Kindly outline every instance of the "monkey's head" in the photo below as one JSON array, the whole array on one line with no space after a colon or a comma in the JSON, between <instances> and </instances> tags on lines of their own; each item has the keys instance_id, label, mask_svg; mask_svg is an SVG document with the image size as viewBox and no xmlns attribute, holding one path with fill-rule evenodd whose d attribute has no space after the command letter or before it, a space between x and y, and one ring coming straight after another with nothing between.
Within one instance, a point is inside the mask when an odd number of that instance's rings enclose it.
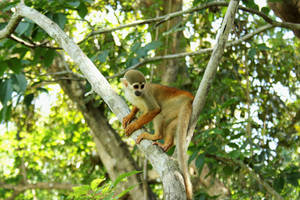
<instances>
[{"instance_id":1,"label":"monkey's head","mask_svg":"<svg viewBox=\"0 0 300 200\"><path fill-rule=\"evenodd\" d=\"M146 81L144 76L140 71L136 70L130 70L125 73L124 78L121 78L121 80L123 84L125 91L128 90L132 92L136 96L141 96L143 93L145 87Z\"/></svg>"}]
</instances>

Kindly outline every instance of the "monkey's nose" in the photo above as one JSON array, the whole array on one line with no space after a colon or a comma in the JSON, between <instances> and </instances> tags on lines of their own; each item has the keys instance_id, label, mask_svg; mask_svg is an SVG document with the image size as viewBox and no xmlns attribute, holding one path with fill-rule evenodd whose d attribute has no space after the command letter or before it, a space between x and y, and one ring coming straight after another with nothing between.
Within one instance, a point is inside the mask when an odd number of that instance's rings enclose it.
<instances>
[{"instance_id":1,"label":"monkey's nose","mask_svg":"<svg viewBox=\"0 0 300 200\"><path fill-rule=\"evenodd\" d=\"M142 95L141 94L141 92L139 91L135 91L135 95L138 96Z\"/></svg>"}]
</instances>

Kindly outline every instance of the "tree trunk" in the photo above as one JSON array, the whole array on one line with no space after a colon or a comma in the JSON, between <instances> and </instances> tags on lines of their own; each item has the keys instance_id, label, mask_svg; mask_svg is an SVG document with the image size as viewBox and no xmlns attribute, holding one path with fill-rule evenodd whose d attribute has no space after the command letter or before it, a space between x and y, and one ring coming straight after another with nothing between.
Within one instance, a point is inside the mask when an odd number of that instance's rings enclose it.
<instances>
[{"instance_id":1,"label":"tree trunk","mask_svg":"<svg viewBox=\"0 0 300 200\"><path fill-rule=\"evenodd\" d=\"M182 17L180 16L169 20L159 25L152 34L152 37L156 39L161 37L163 44L166 48L162 51L155 51L158 56L183 52L185 49L186 44L183 39L182 41L183 35L182 31L174 30L180 28L180 24L182 21ZM183 72L182 75L185 79L185 84L190 83L188 76L185 69L186 66L184 62L181 58L177 59L164 60L158 64L157 71L157 75L161 76L161 83L165 85L169 85L175 82L177 78L178 72ZM165 0L167 1L162 1L161 10L157 11L156 15L160 15L159 16L178 11L182 10L182 4L183 4L182 0ZM142 5L151 6L155 7L155 1L151 0L142 0L141 3ZM150 12L143 12L144 16L147 18L155 17L154 12L148 13ZM161 36L171 30L175 32L169 33L163 38Z\"/></svg>"}]
</instances>

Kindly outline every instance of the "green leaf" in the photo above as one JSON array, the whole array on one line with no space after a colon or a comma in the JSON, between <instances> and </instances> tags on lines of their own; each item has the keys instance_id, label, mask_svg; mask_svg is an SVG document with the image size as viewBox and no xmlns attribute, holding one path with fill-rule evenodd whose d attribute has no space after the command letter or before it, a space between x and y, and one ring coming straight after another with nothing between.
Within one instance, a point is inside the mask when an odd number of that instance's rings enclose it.
<instances>
[{"instance_id":1,"label":"green leaf","mask_svg":"<svg viewBox=\"0 0 300 200\"><path fill-rule=\"evenodd\" d=\"M89 190L90 190L90 186L88 185L84 185L75 187L71 188L73 189L75 197L80 197L80 196L88 194Z\"/></svg>"},{"instance_id":2,"label":"green leaf","mask_svg":"<svg viewBox=\"0 0 300 200\"><path fill-rule=\"evenodd\" d=\"M233 143L228 143L227 145L232 148L235 149L239 149L239 146L237 144Z\"/></svg>"},{"instance_id":3,"label":"green leaf","mask_svg":"<svg viewBox=\"0 0 300 200\"><path fill-rule=\"evenodd\" d=\"M61 29L64 29L64 27L67 21L67 19L65 15L66 14L60 13L54 15L54 19L53 20L58 24Z\"/></svg>"},{"instance_id":4,"label":"green leaf","mask_svg":"<svg viewBox=\"0 0 300 200\"><path fill-rule=\"evenodd\" d=\"M10 69L14 72L18 74L19 73L20 73L23 68L23 65L22 65L20 60L16 58L12 58L8 60L7 61L8 65Z\"/></svg>"},{"instance_id":5,"label":"green leaf","mask_svg":"<svg viewBox=\"0 0 300 200\"><path fill-rule=\"evenodd\" d=\"M136 52L138 58L142 58L147 56L147 52L148 52L145 48L141 48L137 50L139 51Z\"/></svg>"},{"instance_id":6,"label":"green leaf","mask_svg":"<svg viewBox=\"0 0 300 200\"><path fill-rule=\"evenodd\" d=\"M299 183L298 181L300 178L300 172L291 172L293 173L289 173L287 176L287 182L288 182L292 185L296 187L298 187Z\"/></svg>"},{"instance_id":7,"label":"green leaf","mask_svg":"<svg viewBox=\"0 0 300 200\"><path fill-rule=\"evenodd\" d=\"M15 31L18 35L19 36L23 35L26 31L28 31L30 27L30 23L25 21L26 22L20 22L15 30Z\"/></svg>"},{"instance_id":8,"label":"green leaf","mask_svg":"<svg viewBox=\"0 0 300 200\"><path fill-rule=\"evenodd\" d=\"M80 1L78 0L73 1L75 0L71 1L73 2L67 2L67 4L74 8L78 8L79 4L80 6Z\"/></svg>"},{"instance_id":9,"label":"green leaf","mask_svg":"<svg viewBox=\"0 0 300 200\"><path fill-rule=\"evenodd\" d=\"M135 185L136 186L131 186L123 191L119 194L117 195L116 199L118 199L122 197L128 193L129 192L137 186Z\"/></svg>"},{"instance_id":10,"label":"green leaf","mask_svg":"<svg viewBox=\"0 0 300 200\"><path fill-rule=\"evenodd\" d=\"M2 123L4 121L8 121L10 117L11 111L11 105L9 106L4 106L0 111L0 123Z\"/></svg>"},{"instance_id":11,"label":"green leaf","mask_svg":"<svg viewBox=\"0 0 300 200\"><path fill-rule=\"evenodd\" d=\"M215 154L218 150L218 149L215 145L211 145L207 148L206 152L210 154Z\"/></svg>"},{"instance_id":12,"label":"green leaf","mask_svg":"<svg viewBox=\"0 0 300 200\"><path fill-rule=\"evenodd\" d=\"M27 85L27 81L24 75L25 74L19 73L21 74L14 74L12 77L13 83L13 87L15 90L16 91L20 93L23 93L26 89Z\"/></svg>"},{"instance_id":13,"label":"green leaf","mask_svg":"<svg viewBox=\"0 0 300 200\"><path fill-rule=\"evenodd\" d=\"M268 15L270 11L271 10L267 7L263 7L261 10L262 12Z\"/></svg>"},{"instance_id":14,"label":"green leaf","mask_svg":"<svg viewBox=\"0 0 300 200\"><path fill-rule=\"evenodd\" d=\"M84 3L80 3L80 5L77 10L78 13L81 18L83 18L87 15L88 11L85 4Z\"/></svg>"},{"instance_id":15,"label":"green leaf","mask_svg":"<svg viewBox=\"0 0 300 200\"><path fill-rule=\"evenodd\" d=\"M156 48L160 47L162 43L160 42L162 41L155 40L157 41L153 41L147 44L147 46L146 44L144 48L149 51L150 50L156 49Z\"/></svg>"},{"instance_id":16,"label":"green leaf","mask_svg":"<svg viewBox=\"0 0 300 200\"><path fill-rule=\"evenodd\" d=\"M243 2L246 6L251 8L254 9L258 10L258 6L255 4L254 0L243 0Z\"/></svg>"},{"instance_id":17,"label":"green leaf","mask_svg":"<svg viewBox=\"0 0 300 200\"><path fill-rule=\"evenodd\" d=\"M188 164L190 164L197 156L200 150L199 148L198 150L194 151L192 155L189 157Z\"/></svg>"},{"instance_id":18,"label":"green leaf","mask_svg":"<svg viewBox=\"0 0 300 200\"><path fill-rule=\"evenodd\" d=\"M98 178L100 179L95 179L91 182L90 186L93 191L97 191L96 190L99 184L103 182L105 179L106 178Z\"/></svg>"},{"instance_id":19,"label":"green leaf","mask_svg":"<svg viewBox=\"0 0 300 200\"><path fill-rule=\"evenodd\" d=\"M275 179L274 182L274 187L277 192L281 192L283 188L285 183L285 179L281 176L280 177Z\"/></svg>"},{"instance_id":20,"label":"green leaf","mask_svg":"<svg viewBox=\"0 0 300 200\"><path fill-rule=\"evenodd\" d=\"M205 161L205 157L204 154L202 154L198 156L195 162L195 164L198 170L199 174L201 174Z\"/></svg>"},{"instance_id":21,"label":"green leaf","mask_svg":"<svg viewBox=\"0 0 300 200\"><path fill-rule=\"evenodd\" d=\"M135 42L133 46L131 48L131 52L132 52L136 53L141 47L141 42Z\"/></svg>"},{"instance_id":22,"label":"green leaf","mask_svg":"<svg viewBox=\"0 0 300 200\"><path fill-rule=\"evenodd\" d=\"M34 94L32 93L27 95L26 95L24 99L24 104L27 106L25 107L29 107L31 105L32 101L34 98Z\"/></svg>"},{"instance_id":23,"label":"green leaf","mask_svg":"<svg viewBox=\"0 0 300 200\"><path fill-rule=\"evenodd\" d=\"M223 171L225 175L230 176L233 172L233 167L231 166L225 165L227 166L223 167Z\"/></svg>"},{"instance_id":24,"label":"green leaf","mask_svg":"<svg viewBox=\"0 0 300 200\"><path fill-rule=\"evenodd\" d=\"M251 48L248 53L248 56L252 59L254 59L254 57L256 54L256 48Z\"/></svg>"},{"instance_id":25,"label":"green leaf","mask_svg":"<svg viewBox=\"0 0 300 200\"><path fill-rule=\"evenodd\" d=\"M234 159L239 158L241 154L240 151L236 150L232 151L229 153L229 155L230 157Z\"/></svg>"},{"instance_id":26,"label":"green leaf","mask_svg":"<svg viewBox=\"0 0 300 200\"><path fill-rule=\"evenodd\" d=\"M12 96L13 89L12 80L13 79L9 79L5 80L5 81L1 83L0 88L0 100L4 108L6 106L8 101L11 100Z\"/></svg>"},{"instance_id":27,"label":"green leaf","mask_svg":"<svg viewBox=\"0 0 300 200\"><path fill-rule=\"evenodd\" d=\"M194 0L193 2L193 6L194 6L198 5L201 1L202 0Z\"/></svg>"},{"instance_id":28,"label":"green leaf","mask_svg":"<svg viewBox=\"0 0 300 200\"><path fill-rule=\"evenodd\" d=\"M0 76L4 76L3 75L5 71L8 67L8 64L4 61L0 61Z\"/></svg>"},{"instance_id":29,"label":"green leaf","mask_svg":"<svg viewBox=\"0 0 300 200\"><path fill-rule=\"evenodd\" d=\"M257 47L259 50L268 50L271 48L269 48L264 44L258 44Z\"/></svg>"},{"instance_id":30,"label":"green leaf","mask_svg":"<svg viewBox=\"0 0 300 200\"><path fill-rule=\"evenodd\" d=\"M99 61L103 63L105 62L108 56L109 52L109 50L105 50L101 52L98 57Z\"/></svg>"},{"instance_id":31,"label":"green leaf","mask_svg":"<svg viewBox=\"0 0 300 200\"><path fill-rule=\"evenodd\" d=\"M112 187L114 188L118 183L122 181L126 178L133 175L140 173L142 172L140 171L130 171L132 172L125 173L120 175L113 183Z\"/></svg>"},{"instance_id":32,"label":"green leaf","mask_svg":"<svg viewBox=\"0 0 300 200\"><path fill-rule=\"evenodd\" d=\"M50 67L50 65L51 65L56 54L55 50L51 49L49 49L46 51L45 52L43 59L44 57L44 63L46 67Z\"/></svg>"},{"instance_id":33,"label":"green leaf","mask_svg":"<svg viewBox=\"0 0 300 200\"><path fill-rule=\"evenodd\" d=\"M37 88L38 91L43 92L49 94L49 91L47 89L43 88L39 88L41 87Z\"/></svg>"},{"instance_id":34,"label":"green leaf","mask_svg":"<svg viewBox=\"0 0 300 200\"><path fill-rule=\"evenodd\" d=\"M0 112L0 123L3 121L8 121L10 118L11 117L12 105L6 106L7 105L3 106L3 107Z\"/></svg>"}]
</instances>

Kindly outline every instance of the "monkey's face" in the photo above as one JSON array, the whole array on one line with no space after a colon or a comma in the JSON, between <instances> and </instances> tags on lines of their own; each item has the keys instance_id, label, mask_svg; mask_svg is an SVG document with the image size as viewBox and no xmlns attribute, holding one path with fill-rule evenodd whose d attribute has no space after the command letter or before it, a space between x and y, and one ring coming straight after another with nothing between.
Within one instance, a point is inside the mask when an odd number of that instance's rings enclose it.
<instances>
[{"instance_id":1,"label":"monkey's face","mask_svg":"<svg viewBox=\"0 0 300 200\"><path fill-rule=\"evenodd\" d=\"M142 95L144 90L145 84L144 82L139 82L141 83L134 83L132 84L132 88L134 92L135 95L137 96L141 96Z\"/></svg>"},{"instance_id":2,"label":"monkey's face","mask_svg":"<svg viewBox=\"0 0 300 200\"><path fill-rule=\"evenodd\" d=\"M145 82L137 82L130 84L127 80L126 78L122 78L121 80L123 84L123 88L125 92L125 93L133 95L138 97L142 95L144 92L145 86Z\"/></svg>"}]
</instances>

